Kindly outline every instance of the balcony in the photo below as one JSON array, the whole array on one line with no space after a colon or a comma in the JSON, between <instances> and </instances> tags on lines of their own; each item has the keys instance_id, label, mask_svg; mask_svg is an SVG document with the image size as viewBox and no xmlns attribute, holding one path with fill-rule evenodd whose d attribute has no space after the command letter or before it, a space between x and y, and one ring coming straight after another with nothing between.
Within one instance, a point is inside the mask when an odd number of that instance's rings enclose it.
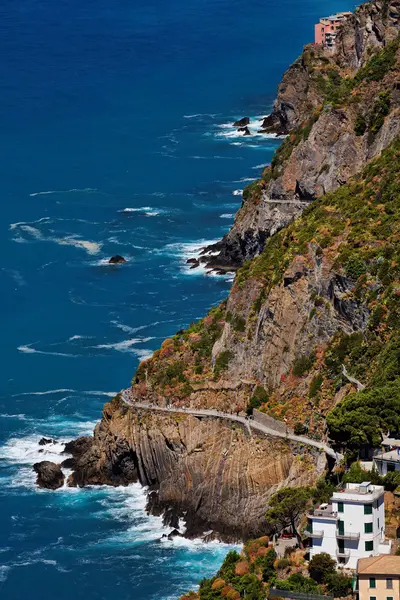
<instances>
[{"instance_id":1,"label":"balcony","mask_svg":"<svg viewBox=\"0 0 400 600\"><path fill-rule=\"evenodd\" d=\"M348 540L356 540L358 541L360 537L360 533L354 533L346 531L339 531L339 529L336 530L336 535L337 539Z\"/></svg>"},{"instance_id":2,"label":"balcony","mask_svg":"<svg viewBox=\"0 0 400 600\"><path fill-rule=\"evenodd\" d=\"M314 539L322 539L324 535L324 531L318 530L311 531L306 530L304 533L305 536Z\"/></svg>"},{"instance_id":3,"label":"balcony","mask_svg":"<svg viewBox=\"0 0 400 600\"><path fill-rule=\"evenodd\" d=\"M347 558L347 560L350 556L350 552L348 549L344 549L342 550L338 549L337 551L336 549L336 556L339 558Z\"/></svg>"},{"instance_id":4,"label":"balcony","mask_svg":"<svg viewBox=\"0 0 400 600\"><path fill-rule=\"evenodd\" d=\"M309 519L316 518L333 519L337 519L337 512L333 511L332 506L333 505L322 505L318 508L316 508L308 513L308 518L311 518Z\"/></svg>"}]
</instances>

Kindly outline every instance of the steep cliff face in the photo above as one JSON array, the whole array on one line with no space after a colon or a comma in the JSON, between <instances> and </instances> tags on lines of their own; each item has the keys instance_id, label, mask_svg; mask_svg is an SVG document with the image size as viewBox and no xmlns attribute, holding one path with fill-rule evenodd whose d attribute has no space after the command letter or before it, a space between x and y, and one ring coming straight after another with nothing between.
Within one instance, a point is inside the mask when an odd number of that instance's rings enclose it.
<instances>
[{"instance_id":1,"label":"steep cliff face","mask_svg":"<svg viewBox=\"0 0 400 600\"><path fill-rule=\"evenodd\" d=\"M265 125L291 132L260 179L247 188L232 231L219 245L220 255L213 259L216 266L241 265L245 258L251 258L238 270L229 298L200 321L166 340L151 358L141 363L132 381L132 398L142 403L177 407L216 408L233 413L256 407L315 438L326 440L328 433L348 450L379 438L381 430L400 429L399 337L400 309L400 106L398 2L375 2L361 7L342 29L336 54L326 55L322 49L308 47L284 78L273 114ZM314 482L323 465L316 455L276 439L256 439L222 421L183 416L163 417L129 408L117 397L105 409L92 441L82 443L76 451L70 485L102 484L118 485L137 480L150 488L149 508L156 513L163 512L171 525L185 515L190 536L210 528L227 537L255 536L265 531L263 516L269 496L280 486ZM372 420L352 429L345 424L348 412L361 420L367 414ZM378 416L375 398L388 405ZM358 406L368 402L368 412Z\"/></svg>"},{"instance_id":2,"label":"steep cliff face","mask_svg":"<svg viewBox=\"0 0 400 600\"><path fill-rule=\"evenodd\" d=\"M134 379L133 395L139 400L197 407L203 406L235 411L245 408L257 392L264 410L273 416L286 420L292 427L301 422L313 436L326 437L326 413L356 387L345 375L346 368L364 384L394 380L398 375L398 343L396 331L400 321L399 264L400 170L398 139L351 182L315 202L295 221L268 240L262 253L238 271L229 298L201 321L166 341L151 359L141 363ZM383 355L390 346L387 359L391 365L390 375L383 375L382 367Z\"/></svg>"},{"instance_id":3,"label":"steep cliff face","mask_svg":"<svg viewBox=\"0 0 400 600\"><path fill-rule=\"evenodd\" d=\"M383 2L378 0L360 7L344 24L334 52L317 47L306 46L301 56L286 72L280 85L273 112L265 121L265 130L288 135L273 159L271 166L265 169L261 179L245 189L242 209L237 213L233 228L212 250L220 252L206 262L211 266L221 268L236 268L261 252L268 238L300 214L310 201L338 188L392 142L400 131L399 29L400 25L399 1Z\"/></svg>"},{"instance_id":4,"label":"steep cliff face","mask_svg":"<svg viewBox=\"0 0 400 600\"><path fill-rule=\"evenodd\" d=\"M223 539L246 539L267 531L264 515L268 500L278 487L297 484L312 484L325 467L325 458L317 451L309 451L288 442L251 435L248 431L220 420L182 415L159 416L148 412L129 409L118 397L104 407L103 419L96 428L92 445L81 454L69 482L70 485L104 484L117 485L138 481L149 488L149 510L155 514L164 514L165 523L176 528L180 517L185 520L189 537L211 530Z\"/></svg>"}]
</instances>

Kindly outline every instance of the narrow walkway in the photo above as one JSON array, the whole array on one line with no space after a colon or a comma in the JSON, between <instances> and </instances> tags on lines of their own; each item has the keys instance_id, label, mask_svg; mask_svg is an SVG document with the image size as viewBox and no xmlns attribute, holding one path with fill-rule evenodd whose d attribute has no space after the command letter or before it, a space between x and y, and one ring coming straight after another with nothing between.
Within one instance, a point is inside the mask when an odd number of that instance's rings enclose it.
<instances>
[{"instance_id":1,"label":"narrow walkway","mask_svg":"<svg viewBox=\"0 0 400 600\"><path fill-rule=\"evenodd\" d=\"M224 419L241 423L246 427L256 430L268 435L290 440L323 450L327 455L337 460L341 459L342 455L336 452L326 444L304 436L298 436L293 434L280 432L266 426L253 420L240 416L211 409L196 409L168 407L163 407L142 403L134 402L132 398L130 389L126 389L121 392L122 400L132 408L156 411L170 413L189 414L199 417L205 416Z\"/></svg>"}]
</instances>

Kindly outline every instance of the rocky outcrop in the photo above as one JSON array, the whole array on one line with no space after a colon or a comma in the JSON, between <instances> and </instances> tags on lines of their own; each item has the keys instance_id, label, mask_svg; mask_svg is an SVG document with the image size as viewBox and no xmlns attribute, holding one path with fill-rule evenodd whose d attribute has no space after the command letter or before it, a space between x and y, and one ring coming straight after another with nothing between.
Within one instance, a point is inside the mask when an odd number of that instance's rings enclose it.
<instances>
[{"instance_id":1,"label":"rocky outcrop","mask_svg":"<svg viewBox=\"0 0 400 600\"><path fill-rule=\"evenodd\" d=\"M233 126L238 128L247 126L250 122L250 121L249 117L244 117L233 123Z\"/></svg>"},{"instance_id":2,"label":"rocky outcrop","mask_svg":"<svg viewBox=\"0 0 400 600\"><path fill-rule=\"evenodd\" d=\"M33 469L37 474L37 485L42 488L55 490L63 486L65 477L61 469L60 465L49 461L42 461L33 465Z\"/></svg>"},{"instance_id":3,"label":"rocky outcrop","mask_svg":"<svg viewBox=\"0 0 400 600\"><path fill-rule=\"evenodd\" d=\"M325 466L325 458L317 451L305 450L298 445L279 440L253 436L239 426L235 427L218 419L178 415L162 416L129 408L118 397L104 407L103 419L95 429L93 444L78 460L75 470L69 481L69 485L105 484L118 485L138 481L149 489L148 508L153 514L163 514L165 524L176 528L179 518L184 518L187 527L186 536L197 536L211 529L224 539L237 539L253 537L266 531L265 508L269 497L281 486L313 483Z\"/></svg>"},{"instance_id":4,"label":"rocky outcrop","mask_svg":"<svg viewBox=\"0 0 400 600\"><path fill-rule=\"evenodd\" d=\"M236 216L233 227L220 242L207 248L208 255L201 262L212 268L236 269L261 251L269 237L299 215L309 203L324 194L340 187L392 142L400 132L400 79L398 75L400 18L398 1L387 2L376 0L358 8L355 14L349 17L338 37L335 51L308 46L283 76L272 113L263 122L262 131L288 135L273 159L271 167L266 168L260 180L246 189L242 206ZM386 94L387 101L383 101L380 94Z\"/></svg>"},{"instance_id":5,"label":"rocky outcrop","mask_svg":"<svg viewBox=\"0 0 400 600\"><path fill-rule=\"evenodd\" d=\"M120 255L114 255L108 260L109 264L122 264L126 262L126 259Z\"/></svg>"}]
</instances>

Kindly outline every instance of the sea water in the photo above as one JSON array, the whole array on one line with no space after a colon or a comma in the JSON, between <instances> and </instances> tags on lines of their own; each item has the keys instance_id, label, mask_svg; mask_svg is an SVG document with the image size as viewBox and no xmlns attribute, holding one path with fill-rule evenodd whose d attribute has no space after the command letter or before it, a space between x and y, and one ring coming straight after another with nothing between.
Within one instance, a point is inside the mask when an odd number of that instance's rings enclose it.
<instances>
[{"instance_id":1,"label":"sea water","mask_svg":"<svg viewBox=\"0 0 400 600\"><path fill-rule=\"evenodd\" d=\"M227 232L239 207L243 188L261 173L281 140L256 134L262 119L270 110L281 74L313 37L313 24L321 14L350 8L344 1L238 0L3 0L0 6L1 250L0 427L0 597L9 600L101 600L165 600L176 597L216 570L229 547L181 539L162 543L162 520L145 515L145 492L141 487L37 490L31 464L42 459L57 460L66 440L90 432L101 415L102 405L123 387L128 385L140 360L150 355L163 339L197 319L227 295L233 277L218 277L188 267L186 262L199 248ZM251 116L252 137L242 137L230 124L244 115ZM39 454L38 439L50 435L60 442ZM122 254L128 262L118 267L107 263L112 254Z\"/></svg>"}]
</instances>

